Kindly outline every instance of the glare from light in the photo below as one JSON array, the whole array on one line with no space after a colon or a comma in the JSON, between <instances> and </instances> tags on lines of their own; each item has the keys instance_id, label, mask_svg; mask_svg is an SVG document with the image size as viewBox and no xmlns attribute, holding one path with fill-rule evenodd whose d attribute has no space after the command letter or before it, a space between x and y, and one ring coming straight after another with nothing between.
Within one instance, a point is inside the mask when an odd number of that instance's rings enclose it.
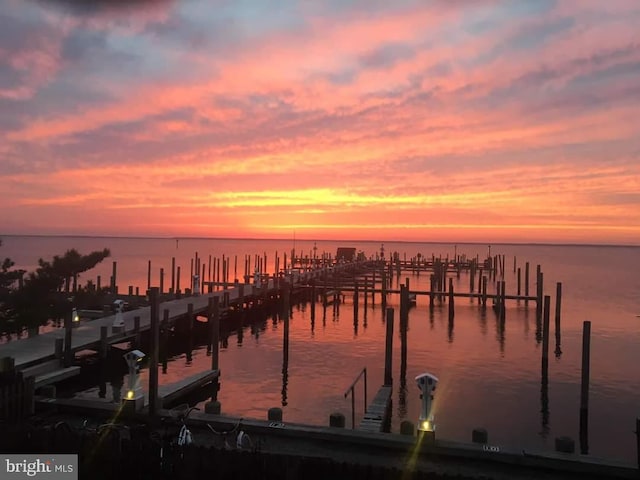
<instances>
[{"instance_id":1,"label":"glare from light","mask_svg":"<svg viewBox=\"0 0 640 480\"><path fill-rule=\"evenodd\" d=\"M418 428L422 431L434 431L434 426L430 420L423 420L420 424L420 428Z\"/></svg>"},{"instance_id":2,"label":"glare from light","mask_svg":"<svg viewBox=\"0 0 640 480\"><path fill-rule=\"evenodd\" d=\"M134 398L134 396L135 392L132 390L128 390L126 396L126 398L130 400Z\"/></svg>"}]
</instances>

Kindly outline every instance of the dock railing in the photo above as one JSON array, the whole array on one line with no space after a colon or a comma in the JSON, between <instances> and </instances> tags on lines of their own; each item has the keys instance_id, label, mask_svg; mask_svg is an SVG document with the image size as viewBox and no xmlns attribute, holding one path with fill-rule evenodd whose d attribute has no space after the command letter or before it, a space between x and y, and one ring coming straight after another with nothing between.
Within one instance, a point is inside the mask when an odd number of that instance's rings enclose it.
<instances>
[{"instance_id":1,"label":"dock railing","mask_svg":"<svg viewBox=\"0 0 640 480\"><path fill-rule=\"evenodd\" d=\"M347 389L344 394L344 399L351 393L351 409L352 429L355 429L355 387L360 378L364 378L364 410L366 414L367 402L367 369L365 366L359 373L356 377L352 383Z\"/></svg>"}]
</instances>

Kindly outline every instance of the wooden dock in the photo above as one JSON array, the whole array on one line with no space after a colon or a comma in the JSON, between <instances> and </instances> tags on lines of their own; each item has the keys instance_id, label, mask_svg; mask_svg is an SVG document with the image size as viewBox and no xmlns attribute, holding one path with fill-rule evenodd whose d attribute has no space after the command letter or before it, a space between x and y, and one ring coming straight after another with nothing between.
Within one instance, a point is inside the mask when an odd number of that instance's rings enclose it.
<instances>
[{"instance_id":1,"label":"wooden dock","mask_svg":"<svg viewBox=\"0 0 640 480\"><path fill-rule=\"evenodd\" d=\"M73 325L70 348L73 353L85 350L98 350L103 341L110 345L127 341L137 334L150 329L151 321L151 308L149 306L122 313L125 326L114 331L115 314L89 321L82 321ZM41 363L59 359L61 354L58 345L65 340L65 329L60 328L31 337L0 344L0 358L7 357L13 358L15 367L20 371ZM159 307L160 312L168 311L168 319L170 324L187 314L188 306L192 304L194 317L207 312L210 297L218 297L222 306L226 300L228 305L243 303L254 296L254 285L238 283L232 288L211 293L185 297L162 302ZM345 264L305 271L293 271L284 277L271 279L261 288L268 293L279 294L283 282L287 282L294 287L307 282L311 279L334 274L347 268L357 266L357 264ZM101 333L104 326L108 330L106 339L101 338Z\"/></svg>"},{"instance_id":2,"label":"wooden dock","mask_svg":"<svg viewBox=\"0 0 640 480\"><path fill-rule=\"evenodd\" d=\"M158 390L159 401L162 408L166 408L177 401L181 398L195 391L212 382L216 381L219 377L219 370L208 371L199 372L190 376L182 378L180 381L168 384L159 385ZM148 398L145 398L145 404L148 405Z\"/></svg>"},{"instance_id":3,"label":"wooden dock","mask_svg":"<svg viewBox=\"0 0 640 480\"><path fill-rule=\"evenodd\" d=\"M390 411L392 390L392 386L388 385L382 385L379 389L371 403L367 408L363 418L359 425L358 429L370 432L380 433L384 432L385 427L388 423L390 418Z\"/></svg>"}]
</instances>

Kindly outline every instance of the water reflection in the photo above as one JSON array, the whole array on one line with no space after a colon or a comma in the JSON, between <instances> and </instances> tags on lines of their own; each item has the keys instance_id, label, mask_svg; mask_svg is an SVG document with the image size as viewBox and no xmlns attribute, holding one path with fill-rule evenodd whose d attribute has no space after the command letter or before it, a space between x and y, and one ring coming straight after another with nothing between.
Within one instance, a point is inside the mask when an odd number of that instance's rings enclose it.
<instances>
[{"instance_id":1,"label":"water reflection","mask_svg":"<svg viewBox=\"0 0 640 480\"><path fill-rule=\"evenodd\" d=\"M288 404L287 399L288 376L289 356L289 332L290 326L289 313L286 309L284 317L283 348L282 373L282 378L281 403L283 407Z\"/></svg>"},{"instance_id":2,"label":"water reflection","mask_svg":"<svg viewBox=\"0 0 640 480\"><path fill-rule=\"evenodd\" d=\"M487 318L486 309L482 308L479 311L479 319L480 331L483 336L486 336L487 332Z\"/></svg>"},{"instance_id":3,"label":"water reflection","mask_svg":"<svg viewBox=\"0 0 640 480\"><path fill-rule=\"evenodd\" d=\"M543 365L541 380L541 424L542 428L541 432L541 436L546 439L549 433L549 407L548 384L548 367Z\"/></svg>"},{"instance_id":4,"label":"water reflection","mask_svg":"<svg viewBox=\"0 0 640 480\"><path fill-rule=\"evenodd\" d=\"M499 346L499 350L502 357L504 357L505 349L505 320L503 315L497 314L496 317L496 338L498 342Z\"/></svg>"},{"instance_id":5,"label":"water reflection","mask_svg":"<svg viewBox=\"0 0 640 480\"><path fill-rule=\"evenodd\" d=\"M407 410L407 395L406 378L401 378L399 383L398 396L398 403L397 416L399 420L404 420L407 416L408 411Z\"/></svg>"}]
</instances>

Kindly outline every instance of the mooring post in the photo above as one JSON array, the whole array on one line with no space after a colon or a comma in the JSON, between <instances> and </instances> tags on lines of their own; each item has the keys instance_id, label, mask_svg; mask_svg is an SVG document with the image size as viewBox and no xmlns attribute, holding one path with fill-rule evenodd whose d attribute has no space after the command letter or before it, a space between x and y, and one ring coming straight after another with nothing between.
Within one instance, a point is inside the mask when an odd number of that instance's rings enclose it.
<instances>
[{"instance_id":1,"label":"mooring post","mask_svg":"<svg viewBox=\"0 0 640 480\"><path fill-rule=\"evenodd\" d=\"M108 326L100 326L100 350L99 352L100 358L103 362L107 358L108 350Z\"/></svg>"},{"instance_id":2,"label":"mooring post","mask_svg":"<svg viewBox=\"0 0 640 480\"><path fill-rule=\"evenodd\" d=\"M195 321L194 312L194 306L192 302L187 305L187 314L186 318L187 326L187 333L188 343L187 352L187 356L190 357L193 346L193 337L194 319Z\"/></svg>"},{"instance_id":3,"label":"mooring post","mask_svg":"<svg viewBox=\"0 0 640 480\"><path fill-rule=\"evenodd\" d=\"M149 387L148 391L149 397L149 413L152 417L156 416L158 408L158 368L159 346L159 290L156 286L149 289L150 311L150 328L151 332L150 343L151 351L149 369Z\"/></svg>"},{"instance_id":4,"label":"mooring post","mask_svg":"<svg viewBox=\"0 0 640 480\"><path fill-rule=\"evenodd\" d=\"M219 296L209 297L208 308L208 316L210 324L211 346L211 370L219 370L219 334L220 326L219 303Z\"/></svg>"},{"instance_id":5,"label":"mooring post","mask_svg":"<svg viewBox=\"0 0 640 480\"><path fill-rule=\"evenodd\" d=\"M590 362L590 341L591 321L583 321L582 358L581 392L580 403L580 442L581 454L589 454L588 435L588 414L589 392Z\"/></svg>"},{"instance_id":6,"label":"mooring post","mask_svg":"<svg viewBox=\"0 0 640 480\"><path fill-rule=\"evenodd\" d=\"M517 295L520 296L521 296L521 269L519 266L517 269Z\"/></svg>"},{"instance_id":7,"label":"mooring post","mask_svg":"<svg viewBox=\"0 0 640 480\"><path fill-rule=\"evenodd\" d=\"M557 281L556 290L556 294L555 317L555 339L556 341L555 354L558 358L562 354L561 347L561 307L562 287L562 283Z\"/></svg>"},{"instance_id":8,"label":"mooring post","mask_svg":"<svg viewBox=\"0 0 640 480\"><path fill-rule=\"evenodd\" d=\"M164 292L164 268L160 268L159 288L159 293L161 296Z\"/></svg>"},{"instance_id":9,"label":"mooring post","mask_svg":"<svg viewBox=\"0 0 640 480\"><path fill-rule=\"evenodd\" d=\"M354 325L357 325L358 321L359 293L359 286L357 280L354 284L353 305L353 306Z\"/></svg>"},{"instance_id":10,"label":"mooring post","mask_svg":"<svg viewBox=\"0 0 640 480\"><path fill-rule=\"evenodd\" d=\"M386 326L385 359L384 383L387 387L392 385L392 365L393 341L394 309L390 307L386 309Z\"/></svg>"},{"instance_id":11,"label":"mooring post","mask_svg":"<svg viewBox=\"0 0 640 480\"><path fill-rule=\"evenodd\" d=\"M544 296L543 328L542 357L542 370L543 376L546 376L548 372L549 339L550 319L550 303L551 297L547 295L548 296Z\"/></svg>"},{"instance_id":12,"label":"mooring post","mask_svg":"<svg viewBox=\"0 0 640 480\"><path fill-rule=\"evenodd\" d=\"M371 297L371 301L372 305L375 305L375 300L376 280L376 271L375 267L374 267L372 275L372 282Z\"/></svg>"},{"instance_id":13,"label":"mooring post","mask_svg":"<svg viewBox=\"0 0 640 480\"><path fill-rule=\"evenodd\" d=\"M529 276L530 267L529 262L525 262L525 297L527 297L525 300L525 306L528 306L529 288Z\"/></svg>"},{"instance_id":14,"label":"mooring post","mask_svg":"<svg viewBox=\"0 0 640 480\"><path fill-rule=\"evenodd\" d=\"M365 276L363 280L364 280L364 296L363 294L364 300L364 305L365 313L368 307L368 280L366 276Z\"/></svg>"},{"instance_id":15,"label":"mooring post","mask_svg":"<svg viewBox=\"0 0 640 480\"><path fill-rule=\"evenodd\" d=\"M71 366L73 360L72 345L72 312L67 312L64 317L65 338L64 345L64 367L67 368Z\"/></svg>"},{"instance_id":16,"label":"mooring post","mask_svg":"<svg viewBox=\"0 0 640 480\"><path fill-rule=\"evenodd\" d=\"M168 363L168 351L169 329L169 323L170 313L169 309L163 309L163 317L160 323L159 332L160 341L159 350L159 361L162 365L162 373L165 374L167 373Z\"/></svg>"},{"instance_id":17,"label":"mooring post","mask_svg":"<svg viewBox=\"0 0 640 480\"><path fill-rule=\"evenodd\" d=\"M175 289L176 297L179 298L180 298L181 291L180 286L181 267L179 266L177 266L176 275L176 291Z\"/></svg>"},{"instance_id":18,"label":"mooring post","mask_svg":"<svg viewBox=\"0 0 640 480\"><path fill-rule=\"evenodd\" d=\"M449 278L449 319L451 320L453 319L455 314L454 307L454 293L453 278Z\"/></svg>"},{"instance_id":19,"label":"mooring post","mask_svg":"<svg viewBox=\"0 0 640 480\"><path fill-rule=\"evenodd\" d=\"M117 262L113 260L112 267L111 288L111 292L112 294L116 294L118 293L117 280Z\"/></svg>"},{"instance_id":20,"label":"mooring post","mask_svg":"<svg viewBox=\"0 0 640 480\"><path fill-rule=\"evenodd\" d=\"M503 324L506 318L506 281L502 279L501 284L501 311L500 309L501 314L500 319Z\"/></svg>"},{"instance_id":21,"label":"mooring post","mask_svg":"<svg viewBox=\"0 0 640 480\"><path fill-rule=\"evenodd\" d=\"M151 260L148 260L147 277L147 291L149 291L151 287L151 272L152 274Z\"/></svg>"},{"instance_id":22,"label":"mooring post","mask_svg":"<svg viewBox=\"0 0 640 480\"><path fill-rule=\"evenodd\" d=\"M482 279L482 307L486 309L487 291L487 286L488 280L487 276L483 276Z\"/></svg>"},{"instance_id":23,"label":"mooring post","mask_svg":"<svg viewBox=\"0 0 640 480\"><path fill-rule=\"evenodd\" d=\"M134 330L133 330L135 335L134 338L134 344L136 348L139 348L140 344L140 316L134 316Z\"/></svg>"},{"instance_id":24,"label":"mooring post","mask_svg":"<svg viewBox=\"0 0 640 480\"><path fill-rule=\"evenodd\" d=\"M62 367L64 364L64 339L62 338L57 338L55 339L54 348L54 353L55 357L58 361L58 362Z\"/></svg>"},{"instance_id":25,"label":"mooring post","mask_svg":"<svg viewBox=\"0 0 640 480\"><path fill-rule=\"evenodd\" d=\"M542 321L543 297L543 274L540 265L537 265L536 272L536 279L537 277L536 284L537 289L536 298L536 319L538 323Z\"/></svg>"},{"instance_id":26,"label":"mooring post","mask_svg":"<svg viewBox=\"0 0 640 480\"><path fill-rule=\"evenodd\" d=\"M175 295L176 291L176 286L175 282L176 278L176 261L175 257L172 257L171 266L171 291L170 293Z\"/></svg>"}]
</instances>

